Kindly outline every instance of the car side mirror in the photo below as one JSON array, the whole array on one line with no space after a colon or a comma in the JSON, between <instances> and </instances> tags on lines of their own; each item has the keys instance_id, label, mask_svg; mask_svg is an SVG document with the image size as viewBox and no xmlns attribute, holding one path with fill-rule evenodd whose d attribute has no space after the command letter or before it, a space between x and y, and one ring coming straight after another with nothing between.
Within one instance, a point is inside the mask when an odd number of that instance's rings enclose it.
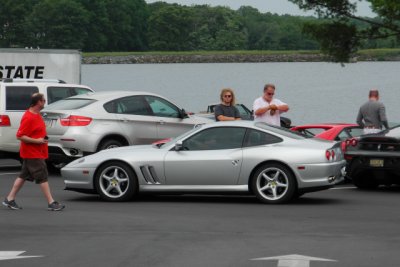
<instances>
[{"instance_id":1,"label":"car side mirror","mask_svg":"<svg viewBox=\"0 0 400 267\"><path fill-rule=\"evenodd\" d=\"M183 150L183 143L180 141L179 141L175 143L175 151L179 151Z\"/></svg>"},{"instance_id":2,"label":"car side mirror","mask_svg":"<svg viewBox=\"0 0 400 267\"><path fill-rule=\"evenodd\" d=\"M180 112L180 116L182 119L186 118L190 117L189 116L185 110L183 109L181 109Z\"/></svg>"}]
</instances>

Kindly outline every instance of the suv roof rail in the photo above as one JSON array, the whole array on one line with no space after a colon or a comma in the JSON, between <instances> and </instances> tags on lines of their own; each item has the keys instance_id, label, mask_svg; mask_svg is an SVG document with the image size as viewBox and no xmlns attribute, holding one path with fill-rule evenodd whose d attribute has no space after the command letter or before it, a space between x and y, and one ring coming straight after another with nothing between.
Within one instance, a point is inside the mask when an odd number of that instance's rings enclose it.
<instances>
[{"instance_id":1,"label":"suv roof rail","mask_svg":"<svg viewBox=\"0 0 400 267\"><path fill-rule=\"evenodd\" d=\"M24 82L33 83L60 83L65 84L66 82L62 80L58 79L19 79L7 78L3 78L5 79L0 79L0 81L2 81L5 83Z\"/></svg>"}]
</instances>

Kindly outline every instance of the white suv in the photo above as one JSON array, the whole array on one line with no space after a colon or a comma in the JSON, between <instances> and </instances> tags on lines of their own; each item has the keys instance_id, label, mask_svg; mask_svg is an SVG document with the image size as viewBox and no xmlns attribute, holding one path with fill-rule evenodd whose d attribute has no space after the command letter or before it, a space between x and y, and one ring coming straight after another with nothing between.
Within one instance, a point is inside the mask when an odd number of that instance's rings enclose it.
<instances>
[{"instance_id":1,"label":"white suv","mask_svg":"<svg viewBox=\"0 0 400 267\"><path fill-rule=\"evenodd\" d=\"M29 106L32 94L38 92L43 93L47 101L46 104L50 104L68 97L94 91L87 86L74 84L67 84L60 80L55 80L33 79L28 80L24 79L4 79L0 81L0 158L19 158L19 142L16 138L16 132L19 127L22 116Z\"/></svg>"}]
</instances>

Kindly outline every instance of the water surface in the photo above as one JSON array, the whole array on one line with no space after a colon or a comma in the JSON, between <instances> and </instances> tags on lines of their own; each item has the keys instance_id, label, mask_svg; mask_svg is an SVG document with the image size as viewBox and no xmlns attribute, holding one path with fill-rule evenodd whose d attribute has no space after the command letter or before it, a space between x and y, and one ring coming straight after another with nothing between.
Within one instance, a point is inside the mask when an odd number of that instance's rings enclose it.
<instances>
[{"instance_id":1,"label":"water surface","mask_svg":"<svg viewBox=\"0 0 400 267\"><path fill-rule=\"evenodd\" d=\"M389 121L400 122L399 88L400 84L400 62L365 62L349 64L342 68L339 64L329 63L228 63L168 64L128 64L82 65L82 83L91 86L97 91L112 90L133 90L148 91L161 94L188 111L198 112L206 109L208 104L219 102L219 94L221 89L227 87L234 89L238 101L251 108L254 99L261 95L265 83L274 83L276 87L276 97L290 105L290 110L285 116L292 119L293 124L297 124L324 122L354 122L360 105L368 99L368 91L372 88L378 88L381 93L381 99L386 106Z\"/></svg>"}]
</instances>

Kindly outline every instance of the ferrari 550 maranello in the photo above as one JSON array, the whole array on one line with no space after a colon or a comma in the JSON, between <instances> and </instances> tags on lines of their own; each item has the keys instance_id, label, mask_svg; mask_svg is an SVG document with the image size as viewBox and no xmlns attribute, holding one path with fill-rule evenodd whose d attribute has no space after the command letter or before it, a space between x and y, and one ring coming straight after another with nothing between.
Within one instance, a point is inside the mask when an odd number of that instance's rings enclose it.
<instances>
[{"instance_id":1,"label":"ferrari 550 maranello","mask_svg":"<svg viewBox=\"0 0 400 267\"><path fill-rule=\"evenodd\" d=\"M65 166L61 171L67 190L99 194L102 199L109 201L128 201L141 193L201 193L220 193L254 194L262 203L284 203L305 193L330 188L343 179L343 172L345 161L339 143L306 137L286 129L252 121L237 121L233 122L218 122L202 125L162 145L141 145L108 149L76 160Z\"/></svg>"}]
</instances>

